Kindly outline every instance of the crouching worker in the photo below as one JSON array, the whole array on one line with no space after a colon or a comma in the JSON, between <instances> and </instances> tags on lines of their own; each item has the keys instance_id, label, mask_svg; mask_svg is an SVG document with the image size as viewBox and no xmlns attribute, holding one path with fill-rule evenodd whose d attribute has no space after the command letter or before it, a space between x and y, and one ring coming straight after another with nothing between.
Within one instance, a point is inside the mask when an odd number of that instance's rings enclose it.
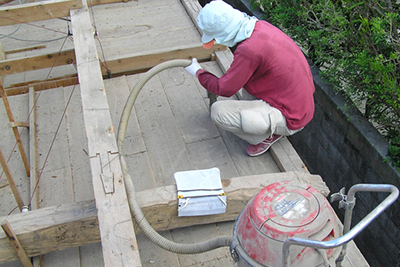
<instances>
[{"instance_id":1,"label":"crouching worker","mask_svg":"<svg viewBox=\"0 0 400 267\"><path fill-rule=\"evenodd\" d=\"M225 74L219 78L203 69L194 58L192 64L184 69L198 79L202 86L210 92L219 96L229 97L234 95L243 87L251 98L250 100L227 100L215 102L211 108L211 117L216 125L235 134L250 143L245 152L250 156L257 156L264 153L277 141L284 136L290 136L301 130L312 119L314 111L314 87L312 75L307 61L302 52L292 39L277 28L265 21L258 20L239 11L222 1L212 1L201 10L197 18L198 25L203 31L202 41L204 48L210 49L215 43L235 48L233 62Z\"/></svg>"}]
</instances>

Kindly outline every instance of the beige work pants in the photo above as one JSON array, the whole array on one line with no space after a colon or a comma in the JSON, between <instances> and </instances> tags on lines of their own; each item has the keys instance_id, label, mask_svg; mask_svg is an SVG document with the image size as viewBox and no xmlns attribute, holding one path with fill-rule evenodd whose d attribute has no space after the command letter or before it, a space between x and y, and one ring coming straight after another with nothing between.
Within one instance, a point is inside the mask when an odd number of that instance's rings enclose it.
<instances>
[{"instance_id":1,"label":"beige work pants","mask_svg":"<svg viewBox=\"0 0 400 267\"><path fill-rule=\"evenodd\" d=\"M267 102L257 99L255 100L224 100L215 102L211 108L211 118L217 126L231 132L253 145L258 144L274 134L278 135L289 136L301 130L291 130L287 128L285 117L279 110L270 106Z\"/></svg>"}]
</instances>

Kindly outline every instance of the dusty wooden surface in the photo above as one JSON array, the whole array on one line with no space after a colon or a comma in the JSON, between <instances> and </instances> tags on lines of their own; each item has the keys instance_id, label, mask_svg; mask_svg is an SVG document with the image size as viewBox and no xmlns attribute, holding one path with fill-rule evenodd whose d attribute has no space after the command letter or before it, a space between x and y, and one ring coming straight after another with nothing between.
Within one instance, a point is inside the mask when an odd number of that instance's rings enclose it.
<instances>
[{"instance_id":1,"label":"dusty wooden surface","mask_svg":"<svg viewBox=\"0 0 400 267\"><path fill-rule=\"evenodd\" d=\"M164 71L149 81L138 97L130 119L124 150L130 171L137 191L174 184L173 175L176 171L219 167L223 178L296 170L303 165L288 141L284 139L275 145L271 152L255 158L248 157L243 153L247 143L227 132L216 128L209 120L207 92L180 67ZM39 208L94 199L88 153L88 147L81 107L80 88L71 86L34 93L37 100L36 121L38 174L42 176L37 191ZM160 1L151 0L122 3L96 6L91 9L101 43L97 44L100 59L114 58L200 43L200 35L179 0ZM68 23L61 20L51 20L47 23L60 33L26 25L16 25L1 27L0 32L26 41L7 38L1 40L5 51L34 47L38 43L25 40L42 40L59 39L36 49L6 54L6 59L59 52L68 30ZM233 266L227 247L199 255L178 255L163 250L148 241L146 237L141 234L137 236L140 255L143 266ZM84 267L103 266L103 257L100 242L47 254L40 258L41 266L80 266ZM163 231L162 235L177 242L188 243L210 239L218 235L231 235L233 223L227 222ZM113 125L117 128L123 106L131 88L142 74L104 80ZM6 76L4 80L5 86L32 80L42 80L50 77L63 76L76 73L76 68L72 65L61 68ZM9 164L24 202L30 201L30 185L18 153L12 153ZM4 123L7 119L4 108L0 108L0 144L5 154L9 156L14 148L14 137L10 128ZM8 97L16 121L26 121L30 112L28 94ZM7 215L17 205L3 176L0 180L0 215ZM208 62L201 65L219 76L225 68L215 62ZM364 266L356 259L360 256L355 248L349 252L352 256L343 266ZM24 131L21 137L25 148L29 147L29 131ZM73 49L73 42L68 37L62 49ZM60 125L52 150L45 163L54 135ZM7 267L21 266L20 261L0 265ZM68 105L64 119L60 122L72 91L72 98ZM280 160L278 164L272 154ZM34 22L40 26L43 22Z\"/></svg>"}]
</instances>

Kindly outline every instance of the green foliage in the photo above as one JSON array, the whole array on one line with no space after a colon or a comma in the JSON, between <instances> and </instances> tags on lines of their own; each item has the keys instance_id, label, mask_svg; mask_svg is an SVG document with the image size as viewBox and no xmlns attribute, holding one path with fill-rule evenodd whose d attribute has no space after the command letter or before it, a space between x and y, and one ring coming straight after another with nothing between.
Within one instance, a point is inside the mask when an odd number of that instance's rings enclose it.
<instances>
[{"instance_id":1,"label":"green foliage","mask_svg":"<svg viewBox=\"0 0 400 267\"><path fill-rule=\"evenodd\" d=\"M392 0L383 1L379 0L320 0L260 0L252 3L261 7L265 14L268 21L282 29L298 43L305 50L307 55L319 68L323 77L337 89L346 91L356 104L363 107L364 115L373 122L390 143L389 155L396 166L400 167L400 44L399 40L400 30L400 1Z\"/></svg>"}]
</instances>

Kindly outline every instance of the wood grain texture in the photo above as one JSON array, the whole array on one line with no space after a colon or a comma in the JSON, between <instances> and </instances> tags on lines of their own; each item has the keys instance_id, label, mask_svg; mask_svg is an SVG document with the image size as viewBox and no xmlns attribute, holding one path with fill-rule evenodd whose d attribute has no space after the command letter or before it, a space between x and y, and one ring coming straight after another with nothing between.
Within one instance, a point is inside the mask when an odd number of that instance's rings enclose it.
<instances>
[{"instance_id":1,"label":"wood grain texture","mask_svg":"<svg viewBox=\"0 0 400 267\"><path fill-rule=\"evenodd\" d=\"M177 217L177 193L175 184L141 191L137 193L139 203L147 219L156 231L161 231L181 228L189 226L208 224L218 222L233 221L243 209L251 198L263 189L267 184L288 180L296 182L309 184L321 192L326 196L329 191L320 176L297 172L288 172L230 178L222 180L224 191L227 196L227 209L224 214L192 217ZM11 223L29 257L67 248L79 246L100 241L99 224L94 200L89 200L44 208L29 212L0 218L0 223L7 220ZM4 234L0 233L0 262L8 262L18 258L15 252L9 243ZM137 233L140 234L140 229L136 229Z\"/></svg>"},{"instance_id":2,"label":"wood grain texture","mask_svg":"<svg viewBox=\"0 0 400 267\"><path fill-rule=\"evenodd\" d=\"M104 266L141 266L138 249L129 210L115 136L102 77L89 14L88 9L71 10L71 21L74 34L74 40L78 74L81 92L83 114L88 141L88 151L97 210L103 251Z\"/></svg>"}]
</instances>

